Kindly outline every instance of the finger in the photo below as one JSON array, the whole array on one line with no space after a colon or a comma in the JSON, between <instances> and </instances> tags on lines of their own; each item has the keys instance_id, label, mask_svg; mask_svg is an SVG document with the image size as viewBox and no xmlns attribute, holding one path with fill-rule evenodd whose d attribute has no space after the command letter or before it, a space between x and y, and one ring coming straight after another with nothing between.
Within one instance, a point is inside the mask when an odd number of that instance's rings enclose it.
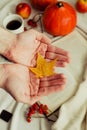
<instances>
[{"instance_id":1,"label":"finger","mask_svg":"<svg viewBox=\"0 0 87 130\"><path fill-rule=\"evenodd\" d=\"M48 59L52 60L57 58L59 62L60 61L61 61L69 63L70 62L70 58L69 57L65 55L61 55L60 53L49 52L47 51L45 55L46 59Z\"/></svg>"},{"instance_id":2,"label":"finger","mask_svg":"<svg viewBox=\"0 0 87 130\"><path fill-rule=\"evenodd\" d=\"M65 67L67 64L68 63L61 60L57 60L55 64L56 67ZM48 62L53 61L48 59L47 59L45 58Z\"/></svg>"},{"instance_id":3,"label":"finger","mask_svg":"<svg viewBox=\"0 0 87 130\"><path fill-rule=\"evenodd\" d=\"M67 62L61 61L57 61L56 64L57 67L65 67L67 64Z\"/></svg>"},{"instance_id":4,"label":"finger","mask_svg":"<svg viewBox=\"0 0 87 130\"><path fill-rule=\"evenodd\" d=\"M66 51L62 49L52 45L49 45L47 50L48 52L52 52L66 56L69 56L69 53Z\"/></svg>"},{"instance_id":5,"label":"finger","mask_svg":"<svg viewBox=\"0 0 87 130\"><path fill-rule=\"evenodd\" d=\"M50 44L51 43L51 39L47 37L47 36L42 33L37 32L36 35L37 40L42 42L43 43Z\"/></svg>"},{"instance_id":6,"label":"finger","mask_svg":"<svg viewBox=\"0 0 87 130\"><path fill-rule=\"evenodd\" d=\"M60 78L58 79L65 78L64 74L54 74L56 75L48 76L44 77L40 79L40 82L47 81L55 79L56 79Z\"/></svg>"},{"instance_id":7,"label":"finger","mask_svg":"<svg viewBox=\"0 0 87 130\"><path fill-rule=\"evenodd\" d=\"M43 95L44 96L49 95L49 94L58 92L64 89L65 85L54 85L56 86L47 87L43 87L39 89L38 96L42 96Z\"/></svg>"},{"instance_id":8,"label":"finger","mask_svg":"<svg viewBox=\"0 0 87 130\"><path fill-rule=\"evenodd\" d=\"M40 82L40 88L45 87L50 87L56 85L62 85L66 83L66 79L57 79L53 80Z\"/></svg>"}]
</instances>

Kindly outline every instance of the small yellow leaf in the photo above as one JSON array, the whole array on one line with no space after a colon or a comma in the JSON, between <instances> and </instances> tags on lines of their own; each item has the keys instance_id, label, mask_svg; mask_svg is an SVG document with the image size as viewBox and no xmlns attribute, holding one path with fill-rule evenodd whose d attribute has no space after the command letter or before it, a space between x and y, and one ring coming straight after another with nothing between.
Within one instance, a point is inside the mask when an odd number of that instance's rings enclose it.
<instances>
[{"instance_id":1,"label":"small yellow leaf","mask_svg":"<svg viewBox=\"0 0 87 130\"><path fill-rule=\"evenodd\" d=\"M54 75L54 67L56 63L57 59L51 60L53 61L48 62L39 54L38 53L37 62L37 66L34 68L30 67L29 69L35 74L36 74L37 77L41 77Z\"/></svg>"}]
</instances>

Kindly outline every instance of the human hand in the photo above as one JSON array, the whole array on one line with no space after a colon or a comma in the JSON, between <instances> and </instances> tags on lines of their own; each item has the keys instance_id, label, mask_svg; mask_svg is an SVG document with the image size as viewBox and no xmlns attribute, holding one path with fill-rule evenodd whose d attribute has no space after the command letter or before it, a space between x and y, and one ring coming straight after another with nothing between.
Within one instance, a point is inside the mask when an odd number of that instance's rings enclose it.
<instances>
[{"instance_id":1,"label":"human hand","mask_svg":"<svg viewBox=\"0 0 87 130\"><path fill-rule=\"evenodd\" d=\"M5 52L4 56L8 58L10 60L14 62L29 66L33 66L32 67L36 65L36 56L38 52L44 57L47 59L51 60L57 58L58 58L57 64L56 65L60 67L63 67L67 64L65 63L69 63L69 55L67 51L65 51L62 49L55 47L52 45L51 44L51 40L42 33L40 33L36 31L31 29L32 30L29 30L20 34L17 34L15 39L14 41L7 52Z\"/></svg>"},{"instance_id":2,"label":"human hand","mask_svg":"<svg viewBox=\"0 0 87 130\"><path fill-rule=\"evenodd\" d=\"M45 95L45 96L52 93L61 91L64 87L66 83L66 79L65 79L64 75L60 74L56 74L53 76L51 76L39 79L40 78L36 78L34 74L30 71L29 70L27 67L19 64L5 64L1 65L0 66L3 66L4 70L3 72L4 72L2 76L1 75L3 83L2 85L4 90L6 90L16 101L25 103L30 104L32 104L39 100L41 97Z\"/></svg>"}]
</instances>

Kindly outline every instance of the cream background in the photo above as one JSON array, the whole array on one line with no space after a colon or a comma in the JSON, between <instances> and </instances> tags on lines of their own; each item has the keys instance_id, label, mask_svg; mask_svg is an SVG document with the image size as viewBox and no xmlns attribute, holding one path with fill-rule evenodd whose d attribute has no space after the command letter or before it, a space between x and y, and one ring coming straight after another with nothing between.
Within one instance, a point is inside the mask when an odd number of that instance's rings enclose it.
<instances>
[{"instance_id":1,"label":"cream background","mask_svg":"<svg viewBox=\"0 0 87 130\"><path fill-rule=\"evenodd\" d=\"M0 113L3 109L7 109L6 110L13 113L13 116L11 120L7 123L0 119L0 130L25 130L52 130L74 130L72 129L79 130L86 130L86 121L87 99L87 88L86 84L87 80L87 75L85 72L85 79L83 83L82 80L82 79L84 75L86 61L87 55L87 13L85 14L81 14L77 13L78 20L77 25L80 28L76 28L73 32L68 35L64 37L60 37L54 38L44 32L44 33L50 37L51 37L54 42L52 44L65 49L69 51L71 56L71 62L66 68L69 74L72 75L77 85L70 87L72 88L66 87L66 88L62 94L61 93L57 96L59 96L59 100L58 104L61 108L59 112L59 117L57 121L53 125L50 121L49 123L45 118L33 118L31 123L29 125L26 121L24 115L28 105L20 103L18 103L7 93L4 90L0 89ZM15 8L12 7L14 7L20 2L24 2L24 0L2 0L4 1L0 1L0 24L2 27L2 22L5 16L9 14L11 11L11 13L15 13ZM68 2L74 6L76 1L71 0L67 0ZM0 58L0 63L7 62L6 60L1 57ZM33 10L31 17L37 12ZM39 26L36 30L41 31L41 29ZM25 0L26 2L29 0ZM26 23L25 21L25 25L26 27Z\"/></svg>"}]
</instances>

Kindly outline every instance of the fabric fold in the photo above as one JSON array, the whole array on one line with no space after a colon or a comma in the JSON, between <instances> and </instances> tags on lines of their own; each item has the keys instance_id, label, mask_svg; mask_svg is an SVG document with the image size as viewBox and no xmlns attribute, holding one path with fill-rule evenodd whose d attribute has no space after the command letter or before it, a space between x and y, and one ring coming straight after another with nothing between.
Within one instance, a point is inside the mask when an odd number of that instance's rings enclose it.
<instances>
[{"instance_id":1,"label":"fabric fold","mask_svg":"<svg viewBox=\"0 0 87 130\"><path fill-rule=\"evenodd\" d=\"M57 121L55 121L57 122L53 124L52 129L53 130L75 130L73 129L78 130L86 130L82 128L86 128L86 123L82 123L84 122L82 121L86 122L87 121L83 119L86 119L87 105L87 66L86 68L83 76L85 80L80 83L79 88L75 95L69 100L61 106L59 113L59 117ZM84 126L82 125L84 124Z\"/></svg>"}]
</instances>

